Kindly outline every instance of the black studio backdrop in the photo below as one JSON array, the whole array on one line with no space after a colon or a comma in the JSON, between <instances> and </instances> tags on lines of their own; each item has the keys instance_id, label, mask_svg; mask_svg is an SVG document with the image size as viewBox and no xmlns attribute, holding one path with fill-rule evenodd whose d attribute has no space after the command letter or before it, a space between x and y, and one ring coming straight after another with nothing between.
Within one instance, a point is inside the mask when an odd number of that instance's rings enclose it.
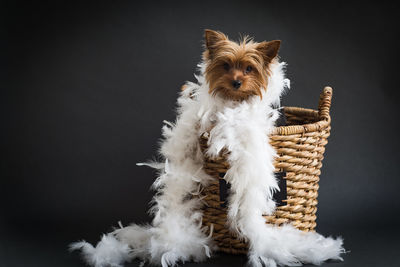
<instances>
[{"instance_id":1,"label":"black studio backdrop","mask_svg":"<svg viewBox=\"0 0 400 267\"><path fill-rule=\"evenodd\" d=\"M146 212L152 195L149 189L155 177L153 170L134 165L156 156L162 120L174 120L175 103L180 86L187 80L194 80L193 74L201 58L203 29L208 28L222 31L235 40L242 33L254 36L256 41L282 39L280 57L288 63L287 73L293 87L283 98L283 105L316 108L319 94L325 85L333 86L332 129L323 164L319 194L317 230L326 235L343 235L346 248L352 251L343 263L327 263L333 266L398 266L394 258L399 248L397 244L399 217L398 189L400 185L398 166L398 116L399 88L397 84L399 52L398 16L394 4L293 1L228 1L138 2L133 1L81 2L61 1L27 2L10 1L1 3L0 81L1 137L0 266L83 266L77 255L66 252L67 243L83 238L94 242L120 220L123 224L151 221ZM222 255L205 263L192 266L242 266L246 258Z\"/></svg>"}]
</instances>

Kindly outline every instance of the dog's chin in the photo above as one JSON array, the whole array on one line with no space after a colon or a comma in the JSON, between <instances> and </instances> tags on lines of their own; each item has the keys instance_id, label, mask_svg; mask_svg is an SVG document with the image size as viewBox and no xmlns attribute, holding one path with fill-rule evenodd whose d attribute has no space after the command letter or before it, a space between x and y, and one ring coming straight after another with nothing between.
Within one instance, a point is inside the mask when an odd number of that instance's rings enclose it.
<instances>
[{"instance_id":1,"label":"dog's chin","mask_svg":"<svg viewBox=\"0 0 400 267\"><path fill-rule=\"evenodd\" d=\"M230 88L220 87L213 90L213 94L214 96L218 96L226 100L237 101L244 101L248 99L253 96L260 96L257 92L241 90L235 90Z\"/></svg>"}]
</instances>

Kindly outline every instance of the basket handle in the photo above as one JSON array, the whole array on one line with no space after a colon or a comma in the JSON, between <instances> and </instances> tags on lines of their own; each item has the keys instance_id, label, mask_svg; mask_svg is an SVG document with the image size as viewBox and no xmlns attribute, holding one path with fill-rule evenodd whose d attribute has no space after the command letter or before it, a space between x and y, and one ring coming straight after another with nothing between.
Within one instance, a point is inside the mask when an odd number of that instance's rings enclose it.
<instances>
[{"instance_id":1,"label":"basket handle","mask_svg":"<svg viewBox=\"0 0 400 267\"><path fill-rule=\"evenodd\" d=\"M327 86L328 87L325 87L320 95L319 103L318 108L319 117L321 120L325 120L329 122L331 120L329 112L330 112L330 109L332 97L332 88Z\"/></svg>"}]
</instances>

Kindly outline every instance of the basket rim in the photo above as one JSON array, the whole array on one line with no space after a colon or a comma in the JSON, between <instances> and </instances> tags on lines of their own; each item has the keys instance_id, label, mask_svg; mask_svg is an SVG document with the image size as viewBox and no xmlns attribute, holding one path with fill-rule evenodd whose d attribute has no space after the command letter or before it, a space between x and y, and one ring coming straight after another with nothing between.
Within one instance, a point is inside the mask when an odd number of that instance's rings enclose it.
<instances>
[{"instance_id":1,"label":"basket rim","mask_svg":"<svg viewBox=\"0 0 400 267\"><path fill-rule=\"evenodd\" d=\"M304 133L320 131L330 126L331 120L330 113L329 115L330 110L332 95L332 91L333 91L331 87L325 87L320 95L318 110L311 109L298 107L284 107L284 111L285 110L291 113L300 113L309 115L318 118L318 121L311 123L300 125L294 125L274 127L271 131L270 135L283 135L304 134Z\"/></svg>"},{"instance_id":2,"label":"basket rim","mask_svg":"<svg viewBox=\"0 0 400 267\"><path fill-rule=\"evenodd\" d=\"M283 135L302 134L310 132L313 132L322 130L330 126L330 121L323 119L319 118L317 110L305 108L297 107L286 107L285 105L284 109L287 110L293 111L294 114L296 111L300 111L304 114L305 113L309 113L312 115L316 114L318 119L318 121L311 123L299 125L293 125L274 127L271 132L271 135Z\"/></svg>"}]
</instances>

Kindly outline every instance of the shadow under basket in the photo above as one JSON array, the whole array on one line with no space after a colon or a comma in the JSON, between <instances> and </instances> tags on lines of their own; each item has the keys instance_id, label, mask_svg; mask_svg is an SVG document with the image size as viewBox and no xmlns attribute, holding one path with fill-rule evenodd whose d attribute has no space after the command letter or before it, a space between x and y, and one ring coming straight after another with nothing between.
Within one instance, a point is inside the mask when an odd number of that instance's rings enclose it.
<instances>
[{"instance_id":1,"label":"shadow under basket","mask_svg":"<svg viewBox=\"0 0 400 267\"><path fill-rule=\"evenodd\" d=\"M325 87L320 96L318 110L295 107L284 107L287 124L286 126L275 127L270 135L270 143L275 149L278 155L274 162L275 172L286 172L287 199L283 200L285 205L277 207L275 213L269 216L264 215L266 223L278 225L289 223L303 231L314 231L316 224L317 201L319 176L326 144L330 133L330 125L331 119L329 113L332 95L331 87ZM226 158L226 153L216 158L209 158L204 155L204 168L205 172L215 178L203 191L205 204L203 212L203 225L213 228L212 236L221 251L234 254L247 254L248 245L231 233L226 225L227 215L227 210L220 198L220 182L229 167ZM207 149L207 135L203 134L199 141L203 151Z\"/></svg>"}]
</instances>

